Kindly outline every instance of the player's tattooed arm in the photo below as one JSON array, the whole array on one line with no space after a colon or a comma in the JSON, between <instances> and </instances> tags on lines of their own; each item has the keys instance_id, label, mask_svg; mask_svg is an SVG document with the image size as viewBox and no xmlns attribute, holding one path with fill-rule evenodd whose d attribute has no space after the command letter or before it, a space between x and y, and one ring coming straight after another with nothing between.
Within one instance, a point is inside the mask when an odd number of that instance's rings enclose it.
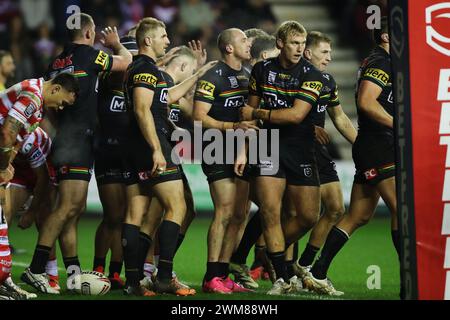
<instances>
[{"instance_id":1,"label":"player's tattooed arm","mask_svg":"<svg viewBox=\"0 0 450 320\"><path fill-rule=\"evenodd\" d=\"M16 140L17 135L23 127L22 123L16 119L10 116L8 116L5 121L0 130L0 170L5 170L8 166L12 158L11 155L14 151L14 147Z\"/></svg>"}]
</instances>

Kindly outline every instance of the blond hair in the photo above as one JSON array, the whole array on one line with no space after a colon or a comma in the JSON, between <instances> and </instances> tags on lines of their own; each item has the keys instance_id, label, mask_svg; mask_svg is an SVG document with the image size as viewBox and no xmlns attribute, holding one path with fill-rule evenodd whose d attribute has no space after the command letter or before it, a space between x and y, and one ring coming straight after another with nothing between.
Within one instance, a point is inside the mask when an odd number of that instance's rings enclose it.
<instances>
[{"instance_id":1,"label":"blond hair","mask_svg":"<svg viewBox=\"0 0 450 320\"><path fill-rule=\"evenodd\" d=\"M145 37L154 35L153 32L159 28L166 28L165 23L157 19L149 17L146 17L141 20L138 25L136 31L136 37L137 43L139 47L143 45Z\"/></svg>"},{"instance_id":2,"label":"blond hair","mask_svg":"<svg viewBox=\"0 0 450 320\"><path fill-rule=\"evenodd\" d=\"M279 27L276 32L276 38L282 40L280 41L286 42L287 39L289 35L298 35L296 34L304 35L308 34L307 33L306 29L301 24L296 21L284 21Z\"/></svg>"}]
</instances>

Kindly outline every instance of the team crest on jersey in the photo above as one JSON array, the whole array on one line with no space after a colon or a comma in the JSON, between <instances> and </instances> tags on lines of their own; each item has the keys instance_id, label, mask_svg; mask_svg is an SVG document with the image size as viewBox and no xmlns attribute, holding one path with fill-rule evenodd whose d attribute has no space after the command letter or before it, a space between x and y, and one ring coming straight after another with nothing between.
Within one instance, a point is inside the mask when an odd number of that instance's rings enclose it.
<instances>
[{"instance_id":1,"label":"team crest on jersey","mask_svg":"<svg viewBox=\"0 0 450 320\"><path fill-rule=\"evenodd\" d=\"M268 84L274 84L276 80L277 73L272 71L269 71L268 78Z\"/></svg>"},{"instance_id":2,"label":"team crest on jersey","mask_svg":"<svg viewBox=\"0 0 450 320\"><path fill-rule=\"evenodd\" d=\"M124 98L120 96L114 96L111 102L110 107L110 111L113 112L126 112L126 107Z\"/></svg>"},{"instance_id":3,"label":"team crest on jersey","mask_svg":"<svg viewBox=\"0 0 450 320\"><path fill-rule=\"evenodd\" d=\"M235 76L231 76L227 78L229 79L231 88L238 88L239 86L237 79Z\"/></svg>"},{"instance_id":4,"label":"team crest on jersey","mask_svg":"<svg viewBox=\"0 0 450 320\"><path fill-rule=\"evenodd\" d=\"M214 86L211 82L203 80L200 80L198 84L197 91L198 92L206 96L214 96L215 84Z\"/></svg>"},{"instance_id":5,"label":"team crest on jersey","mask_svg":"<svg viewBox=\"0 0 450 320\"><path fill-rule=\"evenodd\" d=\"M108 54L107 54L103 51L101 49L95 60L95 63L100 65L104 68L103 69L106 67L108 58Z\"/></svg>"},{"instance_id":6,"label":"team crest on jersey","mask_svg":"<svg viewBox=\"0 0 450 320\"><path fill-rule=\"evenodd\" d=\"M136 84L141 83L145 83L150 85L154 87L156 87L157 81L157 77L152 74L146 73L138 73L140 74L135 74L133 77L133 83Z\"/></svg>"}]
</instances>

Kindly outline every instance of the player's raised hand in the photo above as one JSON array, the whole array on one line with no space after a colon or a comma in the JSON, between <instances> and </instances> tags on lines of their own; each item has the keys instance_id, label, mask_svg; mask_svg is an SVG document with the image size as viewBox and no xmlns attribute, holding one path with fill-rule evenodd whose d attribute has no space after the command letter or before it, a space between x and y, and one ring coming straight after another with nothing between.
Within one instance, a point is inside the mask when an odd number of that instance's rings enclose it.
<instances>
[{"instance_id":1,"label":"player's raised hand","mask_svg":"<svg viewBox=\"0 0 450 320\"><path fill-rule=\"evenodd\" d=\"M198 77L200 77L204 75L207 71L218 63L218 62L216 59L215 61L211 61L201 67L197 72Z\"/></svg>"},{"instance_id":2,"label":"player's raised hand","mask_svg":"<svg viewBox=\"0 0 450 320\"><path fill-rule=\"evenodd\" d=\"M167 53L156 61L156 65L160 67L164 66L173 58L177 56L178 56L178 51L182 48L178 47L173 47L175 48L170 49Z\"/></svg>"},{"instance_id":3,"label":"player's raised hand","mask_svg":"<svg viewBox=\"0 0 450 320\"><path fill-rule=\"evenodd\" d=\"M192 40L188 42L189 49L190 48L191 49L196 57L198 67L200 67L204 65L206 63L207 59L207 51L202 46L202 44L200 40L194 41L196 40Z\"/></svg>"},{"instance_id":4,"label":"player's raised hand","mask_svg":"<svg viewBox=\"0 0 450 320\"><path fill-rule=\"evenodd\" d=\"M101 31L103 37L100 41L104 46L109 48L113 48L120 44L120 39L116 27L112 27L108 26Z\"/></svg>"},{"instance_id":5,"label":"player's raised hand","mask_svg":"<svg viewBox=\"0 0 450 320\"><path fill-rule=\"evenodd\" d=\"M330 140L329 136L327 132L324 128L317 126L315 126L315 137L318 142L323 145L329 144Z\"/></svg>"}]
</instances>

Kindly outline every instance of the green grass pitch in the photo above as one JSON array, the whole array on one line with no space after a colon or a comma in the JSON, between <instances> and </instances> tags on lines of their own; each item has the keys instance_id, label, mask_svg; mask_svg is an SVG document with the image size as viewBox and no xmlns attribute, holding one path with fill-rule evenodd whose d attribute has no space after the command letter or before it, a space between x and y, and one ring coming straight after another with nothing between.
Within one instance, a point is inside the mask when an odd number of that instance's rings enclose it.
<instances>
[{"instance_id":1,"label":"green grass pitch","mask_svg":"<svg viewBox=\"0 0 450 320\"><path fill-rule=\"evenodd\" d=\"M391 241L390 228L390 219L384 218L376 218L363 228L357 231L337 256L330 269L329 275L337 289L346 292L340 299L386 299L390 300L398 299L399 265L395 251ZM207 230L211 220L203 218L196 218L188 232L186 238L175 259L174 268L180 279L193 287L197 290L197 295L193 297L179 297L164 295L148 298L153 300L166 299L191 300L231 299L248 300L255 299L262 300L285 299L337 299L308 293L288 297L284 296L279 298L268 296L264 293L270 288L270 281L260 281L260 287L255 293L235 294L229 296L209 294L204 294L201 290L201 281L205 271L207 250L206 246ZM14 256L13 277L14 281L27 289L32 290L20 280L20 275L24 268L31 260L38 233L31 229L24 231L17 228L14 221L9 231L11 243L16 247L27 251ZM79 227L79 256L83 270L91 270L94 251L94 237L96 228L100 222L99 218L82 218ZM60 296L39 295L38 299L71 300L88 299L117 300L131 298L123 296L122 291L112 291L104 296L99 297L81 296L64 292L64 285ZM373 275L370 266L377 266L380 271L380 288L368 289L368 279ZM61 283L65 284L65 273L61 259L59 259ZM305 245L307 237L303 237L299 247L301 252ZM253 257L253 252L246 263L251 264ZM58 259L60 254L58 249Z\"/></svg>"}]
</instances>

